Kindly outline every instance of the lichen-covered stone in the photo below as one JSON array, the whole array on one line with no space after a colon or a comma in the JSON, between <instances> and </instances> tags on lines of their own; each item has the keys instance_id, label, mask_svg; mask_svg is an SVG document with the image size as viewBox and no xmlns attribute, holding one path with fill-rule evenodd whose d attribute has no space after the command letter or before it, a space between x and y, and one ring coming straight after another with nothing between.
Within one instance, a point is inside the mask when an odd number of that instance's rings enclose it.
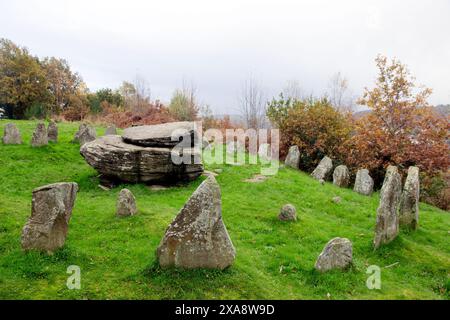
<instances>
[{"instance_id":1,"label":"lichen-covered stone","mask_svg":"<svg viewBox=\"0 0 450 320\"><path fill-rule=\"evenodd\" d=\"M105 180L129 182L134 183L142 182L147 183L170 183L194 180L202 174L203 170L199 151L194 148L185 148L181 150L175 150L167 148L147 147L133 145L124 142L120 136L114 135L108 135L87 143L80 148L80 152L87 162L100 173ZM183 155L186 159L190 159L190 163L185 163L177 164L172 161L172 152Z\"/></svg>"},{"instance_id":2,"label":"lichen-covered stone","mask_svg":"<svg viewBox=\"0 0 450 320\"><path fill-rule=\"evenodd\" d=\"M297 219L296 209L293 205L289 204L287 204L282 207L278 216L279 220L284 221L296 221Z\"/></svg>"},{"instance_id":3,"label":"lichen-covered stone","mask_svg":"<svg viewBox=\"0 0 450 320\"><path fill-rule=\"evenodd\" d=\"M32 212L30 217L22 232L22 247L25 251L33 249L51 252L63 246L67 235L69 222L76 197L78 189L78 184L73 183L59 183L47 185L33 190L32 201Z\"/></svg>"},{"instance_id":4,"label":"lichen-covered stone","mask_svg":"<svg viewBox=\"0 0 450 320\"><path fill-rule=\"evenodd\" d=\"M48 141L50 141L56 143L58 139L58 129L57 124L53 121L51 121L48 126L47 131Z\"/></svg>"},{"instance_id":5,"label":"lichen-covered stone","mask_svg":"<svg viewBox=\"0 0 450 320\"><path fill-rule=\"evenodd\" d=\"M329 241L319 256L317 260L314 268L320 272L324 272L335 269L344 269L349 267L352 263L352 245L351 241L345 238L341 238L337 237Z\"/></svg>"},{"instance_id":6,"label":"lichen-covered stone","mask_svg":"<svg viewBox=\"0 0 450 320\"><path fill-rule=\"evenodd\" d=\"M396 166L388 166L380 194L380 203L377 212L376 226L375 230L374 247L377 248L394 240L398 236L399 226L398 211L400 198L402 190L401 177Z\"/></svg>"},{"instance_id":7,"label":"lichen-covered stone","mask_svg":"<svg viewBox=\"0 0 450 320\"><path fill-rule=\"evenodd\" d=\"M125 143L147 147L161 147L172 148L181 142L179 141L189 141L189 145L182 145L185 147L193 147L195 140L198 136L196 133L197 128L196 127L195 122L189 122L174 122L155 125L149 125L132 127L125 129L122 136Z\"/></svg>"},{"instance_id":8,"label":"lichen-covered stone","mask_svg":"<svg viewBox=\"0 0 450 320\"><path fill-rule=\"evenodd\" d=\"M96 139L96 129L91 126L85 123L82 123L79 127L79 129L75 135L73 141L75 143L79 143L82 147L85 143L93 141Z\"/></svg>"},{"instance_id":9,"label":"lichen-covered stone","mask_svg":"<svg viewBox=\"0 0 450 320\"><path fill-rule=\"evenodd\" d=\"M209 176L197 189L192 195L173 221L169 226L157 250L157 256L161 267L200 268L204 268L223 269L231 265L234 261L236 252L222 219L221 204L221 197L220 188L213 176Z\"/></svg>"},{"instance_id":10,"label":"lichen-covered stone","mask_svg":"<svg viewBox=\"0 0 450 320\"><path fill-rule=\"evenodd\" d=\"M348 187L350 180L350 175L347 166L343 165L338 165L335 169L333 173L333 184L339 187L344 187L342 188Z\"/></svg>"},{"instance_id":11,"label":"lichen-covered stone","mask_svg":"<svg viewBox=\"0 0 450 320\"><path fill-rule=\"evenodd\" d=\"M136 202L135 198L131 191L127 189L122 189L119 194L118 197L116 206L117 210L116 212L117 216L131 216L136 214L137 213L137 209Z\"/></svg>"},{"instance_id":12,"label":"lichen-covered stone","mask_svg":"<svg viewBox=\"0 0 450 320\"><path fill-rule=\"evenodd\" d=\"M408 226L413 229L417 229L418 225L419 215L419 198L420 192L419 171L419 167L412 166L408 168L408 173L403 190L400 202L399 217L399 221L400 225Z\"/></svg>"},{"instance_id":13,"label":"lichen-covered stone","mask_svg":"<svg viewBox=\"0 0 450 320\"><path fill-rule=\"evenodd\" d=\"M289 150L288 154L285 160L285 165L295 169L299 169L300 159L300 152L298 146L291 146Z\"/></svg>"},{"instance_id":14,"label":"lichen-covered stone","mask_svg":"<svg viewBox=\"0 0 450 320\"><path fill-rule=\"evenodd\" d=\"M22 144L22 140L20 132L16 125L12 123L9 123L5 125L3 139L2 137L3 144Z\"/></svg>"},{"instance_id":15,"label":"lichen-covered stone","mask_svg":"<svg viewBox=\"0 0 450 320\"><path fill-rule=\"evenodd\" d=\"M374 183L373 179L370 177L369 172L367 169L361 169L357 171L354 187L354 191L360 193L360 194L369 196L371 195L373 191Z\"/></svg>"},{"instance_id":16,"label":"lichen-covered stone","mask_svg":"<svg viewBox=\"0 0 450 320\"><path fill-rule=\"evenodd\" d=\"M330 173L333 167L333 165L332 161L329 157L325 156L320 162L313 172L311 174L312 177L318 180L326 180Z\"/></svg>"},{"instance_id":17,"label":"lichen-covered stone","mask_svg":"<svg viewBox=\"0 0 450 320\"><path fill-rule=\"evenodd\" d=\"M32 136L31 145L34 147L38 147L46 145L48 145L48 137L46 128L44 123L38 123L36 128Z\"/></svg>"}]
</instances>

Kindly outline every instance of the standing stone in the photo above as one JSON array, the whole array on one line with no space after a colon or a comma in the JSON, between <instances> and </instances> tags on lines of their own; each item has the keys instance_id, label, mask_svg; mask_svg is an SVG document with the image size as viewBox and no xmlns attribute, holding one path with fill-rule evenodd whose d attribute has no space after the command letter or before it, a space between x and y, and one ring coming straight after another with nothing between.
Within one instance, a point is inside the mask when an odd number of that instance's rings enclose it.
<instances>
[{"instance_id":1,"label":"standing stone","mask_svg":"<svg viewBox=\"0 0 450 320\"><path fill-rule=\"evenodd\" d=\"M289 204L285 204L280 211L278 218L282 221L296 221L297 219L296 209L293 205Z\"/></svg>"},{"instance_id":2,"label":"standing stone","mask_svg":"<svg viewBox=\"0 0 450 320\"><path fill-rule=\"evenodd\" d=\"M105 132L105 135L117 135L117 130L115 125L111 125L109 126L108 126Z\"/></svg>"},{"instance_id":3,"label":"standing stone","mask_svg":"<svg viewBox=\"0 0 450 320\"><path fill-rule=\"evenodd\" d=\"M289 150L288 154L285 160L285 165L291 167L295 169L299 169L300 161L300 152L298 146L291 146Z\"/></svg>"},{"instance_id":4,"label":"standing stone","mask_svg":"<svg viewBox=\"0 0 450 320\"><path fill-rule=\"evenodd\" d=\"M53 121L51 121L48 126L47 133L48 131L48 141L50 141L56 143L58 139L58 128L55 122Z\"/></svg>"},{"instance_id":5,"label":"standing stone","mask_svg":"<svg viewBox=\"0 0 450 320\"><path fill-rule=\"evenodd\" d=\"M333 167L333 165L332 161L329 157L325 156L320 162L316 168L311 174L311 176L315 178L317 180L326 180Z\"/></svg>"},{"instance_id":6,"label":"standing stone","mask_svg":"<svg viewBox=\"0 0 450 320\"><path fill-rule=\"evenodd\" d=\"M11 123L9 123L5 125L4 130L3 143L6 144L22 144L22 141L20 133L18 129L15 124Z\"/></svg>"},{"instance_id":7,"label":"standing stone","mask_svg":"<svg viewBox=\"0 0 450 320\"><path fill-rule=\"evenodd\" d=\"M349 267L352 263L352 245L351 241L345 238L340 238L338 237L333 239L328 242L316 261L315 268L317 270L320 272L325 272L334 269L344 269Z\"/></svg>"},{"instance_id":8,"label":"standing stone","mask_svg":"<svg viewBox=\"0 0 450 320\"><path fill-rule=\"evenodd\" d=\"M398 208L402 190L401 177L396 166L388 166L380 194L380 203L377 212L376 226L375 230L374 245L375 249L379 247L383 244L386 244L395 239L398 234L399 225L398 212Z\"/></svg>"},{"instance_id":9,"label":"standing stone","mask_svg":"<svg viewBox=\"0 0 450 320\"><path fill-rule=\"evenodd\" d=\"M271 158L271 145L267 143L266 143L259 145L258 154L259 158L264 161L269 161Z\"/></svg>"},{"instance_id":10,"label":"standing stone","mask_svg":"<svg viewBox=\"0 0 450 320\"><path fill-rule=\"evenodd\" d=\"M43 146L48 144L48 137L46 128L44 123L38 123L38 124L34 132L32 137L31 144L34 147L38 147Z\"/></svg>"},{"instance_id":11,"label":"standing stone","mask_svg":"<svg viewBox=\"0 0 450 320\"><path fill-rule=\"evenodd\" d=\"M126 189L122 189L119 194L117 201L117 216L131 216L136 214L137 212L136 201L134 196L130 190Z\"/></svg>"},{"instance_id":12,"label":"standing stone","mask_svg":"<svg viewBox=\"0 0 450 320\"><path fill-rule=\"evenodd\" d=\"M413 229L417 229L418 225L419 215L419 197L420 193L419 172L419 167L412 166L408 168L408 173L403 190L400 202L399 219L400 225L405 225L410 227Z\"/></svg>"},{"instance_id":13,"label":"standing stone","mask_svg":"<svg viewBox=\"0 0 450 320\"><path fill-rule=\"evenodd\" d=\"M68 230L68 226L78 189L78 184L73 183L59 183L47 185L33 190L32 201L32 212L30 217L22 232L22 247L25 251L34 249L52 252L64 245Z\"/></svg>"},{"instance_id":14,"label":"standing stone","mask_svg":"<svg viewBox=\"0 0 450 320\"><path fill-rule=\"evenodd\" d=\"M92 127L84 123L82 123L79 128L78 132L75 135L73 142L79 142L81 147L82 146L86 143L90 142L96 139L96 133L95 128Z\"/></svg>"},{"instance_id":15,"label":"standing stone","mask_svg":"<svg viewBox=\"0 0 450 320\"><path fill-rule=\"evenodd\" d=\"M210 175L196 190L169 226L157 250L157 256L161 267L204 268L224 269L232 264L235 258L235 250L222 219L221 206L221 195L220 188L214 177Z\"/></svg>"},{"instance_id":16,"label":"standing stone","mask_svg":"<svg viewBox=\"0 0 450 320\"><path fill-rule=\"evenodd\" d=\"M344 187L342 188L348 187L350 179L350 175L347 166L343 165L338 165L335 169L333 173L333 184L339 187Z\"/></svg>"},{"instance_id":17,"label":"standing stone","mask_svg":"<svg viewBox=\"0 0 450 320\"><path fill-rule=\"evenodd\" d=\"M369 172L367 169L359 169L357 172L355 181L354 190L356 192L360 193L360 194L369 196L371 195L373 191L374 183L373 179L370 177Z\"/></svg>"}]
</instances>

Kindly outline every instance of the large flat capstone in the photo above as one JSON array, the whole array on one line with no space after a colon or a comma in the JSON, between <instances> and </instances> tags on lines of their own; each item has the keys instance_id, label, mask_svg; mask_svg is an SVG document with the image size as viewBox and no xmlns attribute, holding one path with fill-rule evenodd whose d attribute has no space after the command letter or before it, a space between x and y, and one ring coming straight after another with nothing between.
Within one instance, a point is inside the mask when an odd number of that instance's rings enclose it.
<instances>
[{"instance_id":1,"label":"large flat capstone","mask_svg":"<svg viewBox=\"0 0 450 320\"><path fill-rule=\"evenodd\" d=\"M126 182L135 183L141 182L148 183L170 183L194 180L203 173L203 166L200 160L200 152L193 148L184 148L175 150L170 148L150 147L137 146L132 144L125 143L119 135L107 135L87 143L81 147L80 152L88 163L100 173L103 179L114 181L118 180ZM184 161L184 163L175 163L172 159L172 153L177 154L179 160L181 153L184 159L190 159L190 161Z\"/></svg>"},{"instance_id":2,"label":"large flat capstone","mask_svg":"<svg viewBox=\"0 0 450 320\"><path fill-rule=\"evenodd\" d=\"M186 141L186 139L190 139L191 147L194 142L195 122L176 122L154 125L149 125L132 127L125 129L123 135L122 135L124 142L135 145L150 147L174 147L181 141Z\"/></svg>"}]
</instances>

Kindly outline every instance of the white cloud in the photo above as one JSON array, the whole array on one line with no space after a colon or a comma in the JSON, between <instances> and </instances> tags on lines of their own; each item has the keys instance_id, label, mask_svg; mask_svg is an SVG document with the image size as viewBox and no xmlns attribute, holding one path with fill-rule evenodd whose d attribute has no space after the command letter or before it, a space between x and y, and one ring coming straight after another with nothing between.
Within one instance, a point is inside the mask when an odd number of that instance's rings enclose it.
<instances>
[{"instance_id":1,"label":"white cloud","mask_svg":"<svg viewBox=\"0 0 450 320\"><path fill-rule=\"evenodd\" d=\"M122 80L131 79L138 73L146 77L152 88L152 96L167 100L175 87L180 85L183 77L194 81L203 100L218 112L226 112L235 106L241 81L251 74L264 84L271 96L277 94L288 80L297 79L307 92L321 93L325 90L330 76L339 70L347 76L354 92L359 94L363 87L372 85L375 75L374 58L379 53L397 57L409 66L420 82L434 89L432 103L448 103L450 99L448 84L450 80L450 46L448 42L450 2L446 0L424 1L381 0L305 1L283 0L263 1L247 0L210 1L202 0L180 1L110 1L103 0L53 1L47 0L33 1L17 0L0 2L0 25L1 35L29 48L33 53L42 56L50 55L66 58L92 88L117 87Z\"/></svg>"}]
</instances>

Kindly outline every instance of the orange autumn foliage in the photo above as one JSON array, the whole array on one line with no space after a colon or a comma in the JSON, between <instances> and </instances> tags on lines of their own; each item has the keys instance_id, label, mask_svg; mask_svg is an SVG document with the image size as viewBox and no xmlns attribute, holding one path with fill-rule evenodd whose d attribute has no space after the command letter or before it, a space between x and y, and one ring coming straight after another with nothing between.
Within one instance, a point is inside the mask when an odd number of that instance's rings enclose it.
<instances>
[{"instance_id":1,"label":"orange autumn foliage","mask_svg":"<svg viewBox=\"0 0 450 320\"><path fill-rule=\"evenodd\" d=\"M354 168L363 167L369 169L377 182L381 181L384 174L384 169L389 165L397 165L403 171L412 165L418 166L420 170L429 176L433 176L448 169L450 163L449 154L449 120L434 114L427 101L432 90L425 88L417 88L406 66L395 59L388 61L386 57L378 56L376 61L379 72L376 82L376 86L371 90L366 89L364 94L358 103L371 109L371 113L355 122L354 133L344 146L347 151L346 163Z\"/></svg>"}]
</instances>

